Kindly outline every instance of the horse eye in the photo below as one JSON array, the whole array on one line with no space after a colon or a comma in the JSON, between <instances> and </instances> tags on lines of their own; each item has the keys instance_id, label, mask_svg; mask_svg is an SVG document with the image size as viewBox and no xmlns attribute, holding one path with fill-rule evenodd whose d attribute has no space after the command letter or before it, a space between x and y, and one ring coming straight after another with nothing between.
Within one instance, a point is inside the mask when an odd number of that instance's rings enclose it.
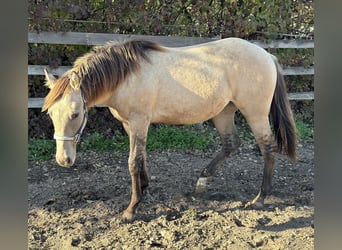
<instances>
[{"instance_id":1,"label":"horse eye","mask_svg":"<svg viewBox=\"0 0 342 250\"><path fill-rule=\"evenodd\" d=\"M71 119L76 119L79 115L79 113L74 113L71 115Z\"/></svg>"}]
</instances>

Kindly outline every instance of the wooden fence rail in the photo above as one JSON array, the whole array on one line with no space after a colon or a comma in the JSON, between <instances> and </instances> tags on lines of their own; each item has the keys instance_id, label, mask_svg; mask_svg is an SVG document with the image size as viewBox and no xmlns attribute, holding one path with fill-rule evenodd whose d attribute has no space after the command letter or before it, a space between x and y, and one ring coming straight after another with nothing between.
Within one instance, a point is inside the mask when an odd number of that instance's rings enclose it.
<instances>
[{"instance_id":1,"label":"wooden fence rail","mask_svg":"<svg viewBox=\"0 0 342 250\"><path fill-rule=\"evenodd\" d=\"M98 33L66 32L39 32L41 33L28 32L28 43L41 44L58 44L81 45L87 45L91 46L98 45L103 45L109 41L116 40L124 40L130 38L137 38L148 39L159 43L164 46L171 47L177 47L193 45L221 39L217 37L210 38L206 37L185 37L163 36L133 35L118 34ZM263 48L279 48L283 49L288 48L295 49L293 48L307 49L314 48L314 40L283 40L261 41L251 40L250 42L254 43ZM284 75L314 75L314 68L312 67L307 68L301 67L290 67L284 69ZM289 93L288 97L291 100L314 100L314 92L303 92L299 93ZM28 75L44 75L44 67L50 68L46 65L28 65ZM43 103L43 98L28 98L28 108L41 108ZM61 66L56 68L50 69L50 72L55 75L61 75L72 67L70 66Z\"/></svg>"},{"instance_id":2,"label":"wooden fence rail","mask_svg":"<svg viewBox=\"0 0 342 250\"><path fill-rule=\"evenodd\" d=\"M28 42L31 43L58 44L83 45L102 45L111 40L122 40L130 38L138 38L147 39L158 42L164 46L173 47L187 46L221 39L218 37L209 38L207 37L192 37L160 36L138 35L99 33L66 32L46 32L36 33L30 32L28 35ZM314 48L314 40L296 40L290 39L288 40L275 40L267 41L251 40L250 42L254 43L264 48L300 48L304 49L309 48Z\"/></svg>"}]
</instances>

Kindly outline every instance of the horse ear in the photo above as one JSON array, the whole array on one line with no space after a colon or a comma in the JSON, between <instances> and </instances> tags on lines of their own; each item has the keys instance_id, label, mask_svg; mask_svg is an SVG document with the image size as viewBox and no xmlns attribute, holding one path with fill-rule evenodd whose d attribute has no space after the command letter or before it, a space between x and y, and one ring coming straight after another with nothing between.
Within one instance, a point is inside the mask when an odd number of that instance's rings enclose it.
<instances>
[{"instance_id":1,"label":"horse ear","mask_svg":"<svg viewBox=\"0 0 342 250\"><path fill-rule=\"evenodd\" d=\"M44 70L46 81L45 86L46 86L51 89L53 88L51 87L53 87L56 80L56 79L53 75L48 72L47 68L44 68Z\"/></svg>"},{"instance_id":2,"label":"horse ear","mask_svg":"<svg viewBox=\"0 0 342 250\"><path fill-rule=\"evenodd\" d=\"M70 85L71 85L73 89L78 89L80 88L81 80L79 76L76 72L72 71L74 72L71 72L70 79Z\"/></svg>"}]
</instances>

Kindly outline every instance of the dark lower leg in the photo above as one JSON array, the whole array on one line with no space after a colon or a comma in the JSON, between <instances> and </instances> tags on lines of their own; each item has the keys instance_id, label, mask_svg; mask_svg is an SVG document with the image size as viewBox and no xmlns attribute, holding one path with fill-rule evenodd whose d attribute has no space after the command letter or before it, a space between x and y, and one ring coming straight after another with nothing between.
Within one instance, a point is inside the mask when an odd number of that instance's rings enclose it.
<instances>
[{"instance_id":1,"label":"dark lower leg","mask_svg":"<svg viewBox=\"0 0 342 250\"><path fill-rule=\"evenodd\" d=\"M222 138L222 150L218 154L202 171L200 177L209 177L213 176L219 165L233 152L240 146L241 142L240 138L235 134L232 134Z\"/></svg>"},{"instance_id":2,"label":"dark lower leg","mask_svg":"<svg viewBox=\"0 0 342 250\"><path fill-rule=\"evenodd\" d=\"M222 150L218 154L202 171L199 178L197 180L195 193L202 193L206 190L208 181L214 174L217 169L224 160L233 152L238 148L241 143L241 142L237 134L231 134L228 136L226 136L222 138Z\"/></svg>"},{"instance_id":3,"label":"dark lower leg","mask_svg":"<svg viewBox=\"0 0 342 250\"><path fill-rule=\"evenodd\" d=\"M134 154L132 158L133 158L133 160L129 159L129 169L131 177L132 185L132 187L131 200L129 205L123 214L123 218L126 220L131 221L133 220L136 212L136 209L142 197L142 187L141 176L145 176L145 170L144 166L145 162L144 154L140 153L142 154Z\"/></svg>"},{"instance_id":4,"label":"dark lower leg","mask_svg":"<svg viewBox=\"0 0 342 250\"><path fill-rule=\"evenodd\" d=\"M149 186L149 182L146 166L144 166L144 167L140 173L140 181L142 192Z\"/></svg>"},{"instance_id":5,"label":"dark lower leg","mask_svg":"<svg viewBox=\"0 0 342 250\"><path fill-rule=\"evenodd\" d=\"M264 160L264 166L262 183L260 189L260 190L256 197L251 201L247 203L246 202L245 208L250 206L254 204L260 199L260 201L263 205L265 197L269 195L270 195L272 188L272 180L275 160L274 159L274 145L270 144L267 144L262 151L263 156Z\"/></svg>"},{"instance_id":6,"label":"dark lower leg","mask_svg":"<svg viewBox=\"0 0 342 250\"><path fill-rule=\"evenodd\" d=\"M272 180L274 168L274 164L275 162L274 157L272 152L268 153L267 153L265 157L265 164L263 174L263 179L261 187L261 195L264 197L270 194L271 193L272 185Z\"/></svg>"},{"instance_id":7,"label":"dark lower leg","mask_svg":"<svg viewBox=\"0 0 342 250\"><path fill-rule=\"evenodd\" d=\"M141 199L142 193L141 189L140 178L138 173L131 175L132 185L132 187L131 200L129 205L123 214L123 218L126 220L131 221L133 220L136 212L136 209Z\"/></svg>"}]
</instances>

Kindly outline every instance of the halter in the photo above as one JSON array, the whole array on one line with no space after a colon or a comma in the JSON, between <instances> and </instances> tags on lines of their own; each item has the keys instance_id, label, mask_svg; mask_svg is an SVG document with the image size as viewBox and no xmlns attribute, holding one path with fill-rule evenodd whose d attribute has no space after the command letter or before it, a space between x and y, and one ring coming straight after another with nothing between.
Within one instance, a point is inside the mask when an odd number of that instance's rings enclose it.
<instances>
[{"instance_id":1,"label":"halter","mask_svg":"<svg viewBox=\"0 0 342 250\"><path fill-rule=\"evenodd\" d=\"M61 136L54 134L54 139L57 140L68 141L72 141L76 144L79 142L81 135L86 125L87 120L88 116L88 110L87 112L86 102L84 97L83 94L81 94L83 103L84 114L82 122L80 128L79 128L74 136Z\"/></svg>"}]
</instances>

